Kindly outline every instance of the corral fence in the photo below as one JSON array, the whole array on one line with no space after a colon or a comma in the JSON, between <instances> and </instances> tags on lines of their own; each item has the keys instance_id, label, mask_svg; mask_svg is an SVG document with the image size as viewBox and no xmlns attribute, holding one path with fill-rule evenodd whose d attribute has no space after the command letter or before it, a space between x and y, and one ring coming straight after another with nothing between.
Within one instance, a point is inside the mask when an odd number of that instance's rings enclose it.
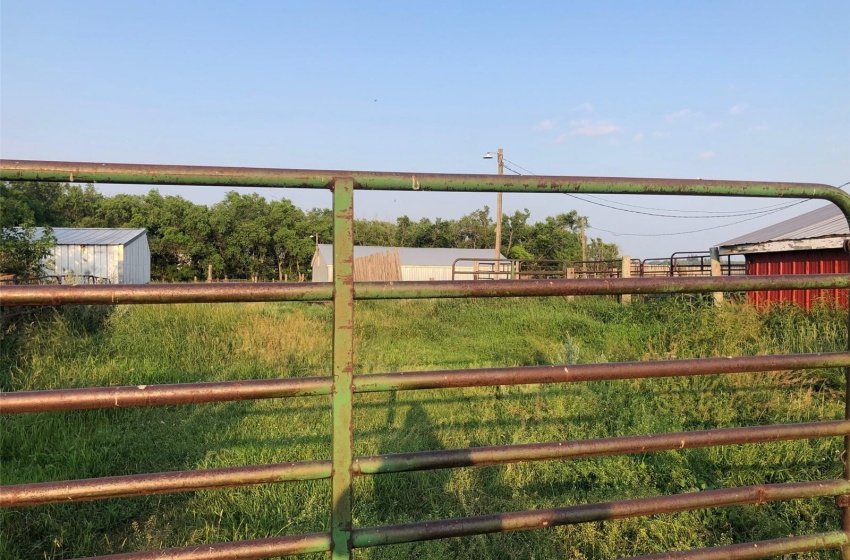
<instances>
[{"instance_id":1,"label":"corral fence","mask_svg":"<svg viewBox=\"0 0 850 560\"><path fill-rule=\"evenodd\" d=\"M452 280L471 280L566 278L674 277L691 276L745 275L747 273L746 262L741 255L725 255L715 256L716 265L712 267L712 257L709 251L700 252L677 252L668 257L639 260L626 257L618 259L578 261L558 260L515 259L505 260L470 258L455 259L452 266Z\"/></svg>"},{"instance_id":2,"label":"corral fence","mask_svg":"<svg viewBox=\"0 0 850 560\"><path fill-rule=\"evenodd\" d=\"M354 300L391 299L705 293L796 288L847 288L850 282L847 274L765 276L551 279L438 282L353 282L354 190L372 190L661 194L807 198L829 199L850 217L850 197L835 187L810 184L607 178L420 174L44 162L1 160L0 180L75 181L127 184L313 188L333 191L333 283L299 284L239 284L2 286L2 305L127 304L332 300L333 304L333 365L331 374L320 377L14 392L0 394L0 412L8 414L328 395L332 418L332 457L325 460L2 486L0 506L11 507L305 480L330 480L330 531L108 556L114 559L181 559L264 558L330 550L334 559L350 559L352 549L418 541L618 519L718 507L830 496L841 510L841 526L830 532L661 555L665 558L758 558L840 547L844 559L850 559L850 470L845 459L850 443L850 408L845 394L845 420L742 427L598 439L534 443L363 456L352 455L352 413L358 393L545 383L563 383L842 367L850 390L850 352L730 357L682 360L393 373L354 375ZM370 527L352 526L352 478L413 471L627 454L680 449L834 437L844 437L843 474L841 479L747 486L529 511L499 512L479 516Z\"/></svg>"},{"instance_id":3,"label":"corral fence","mask_svg":"<svg viewBox=\"0 0 850 560\"><path fill-rule=\"evenodd\" d=\"M709 251L698 251L696 252L677 252L666 258L650 258L639 261L639 269L636 275L643 277L656 276L704 276L719 275L730 276L747 274L747 267L746 262L742 255L719 255L714 258L717 262L715 273L712 272L712 257Z\"/></svg>"},{"instance_id":4,"label":"corral fence","mask_svg":"<svg viewBox=\"0 0 850 560\"><path fill-rule=\"evenodd\" d=\"M79 275L67 274L65 275L47 275L30 278L22 278L14 276L0 278L0 285L19 285L23 284L30 285L93 285L111 284L111 279L92 275Z\"/></svg>"}]
</instances>

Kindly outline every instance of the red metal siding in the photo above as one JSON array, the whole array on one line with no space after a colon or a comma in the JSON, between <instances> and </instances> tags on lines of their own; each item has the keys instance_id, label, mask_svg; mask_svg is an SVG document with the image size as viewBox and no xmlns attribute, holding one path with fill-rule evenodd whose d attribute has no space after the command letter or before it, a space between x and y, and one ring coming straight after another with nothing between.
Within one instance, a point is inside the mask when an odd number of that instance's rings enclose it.
<instances>
[{"instance_id":1,"label":"red metal siding","mask_svg":"<svg viewBox=\"0 0 850 560\"><path fill-rule=\"evenodd\" d=\"M841 249L825 249L821 250L776 252L772 253L756 253L747 255L748 275L814 274L829 273L848 273L848 254ZM816 301L823 301L832 304L836 302L843 307L848 307L848 294L846 289L834 289L832 290L775 290L763 292L752 292L748 294L749 301L757 306L762 307L779 302L792 301L809 310Z\"/></svg>"}]
</instances>

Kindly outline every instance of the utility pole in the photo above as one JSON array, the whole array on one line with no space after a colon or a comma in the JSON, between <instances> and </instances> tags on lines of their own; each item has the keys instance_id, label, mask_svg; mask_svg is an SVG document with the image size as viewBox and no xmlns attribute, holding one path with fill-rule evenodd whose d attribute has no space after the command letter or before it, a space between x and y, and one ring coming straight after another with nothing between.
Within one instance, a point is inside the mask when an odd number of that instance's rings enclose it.
<instances>
[{"instance_id":1,"label":"utility pole","mask_svg":"<svg viewBox=\"0 0 850 560\"><path fill-rule=\"evenodd\" d=\"M495 255L497 271L499 271L500 262L501 238L502 214L502 200L503 194L500 190L497 194L496 217L496 230L495 251ZM499 148L497 152L498 175L501 176L504 174L504 166L503 149Z\"/></svg>"},{"instance_id":2,"label":"utility pole","mask_svg":"<svg viewBox=\"0 0 850 560\"><path fill-rule=\"evenodd\" d=\"M586 221L586 217L580 217L580 235L582 254L582 261L587 261L587 241L585 231Z\"/></svg>"},{"instance_id":3,"label":"utility pole","mask_svg":"<svg viewBox=\"0 0 850 560\"><path fill-rule=\"evenodd\" d=\"M495 245L495 259L494 276L498 279L501 272L501 243L502 209L502 203L503 193L497 190L496 220ZM498 175L501 176L504 174L504 165L503 148L498 148L497 153ZM493 153L489 151L484 154L484 159L492 159Z\"/></svg>"}]
</instances>

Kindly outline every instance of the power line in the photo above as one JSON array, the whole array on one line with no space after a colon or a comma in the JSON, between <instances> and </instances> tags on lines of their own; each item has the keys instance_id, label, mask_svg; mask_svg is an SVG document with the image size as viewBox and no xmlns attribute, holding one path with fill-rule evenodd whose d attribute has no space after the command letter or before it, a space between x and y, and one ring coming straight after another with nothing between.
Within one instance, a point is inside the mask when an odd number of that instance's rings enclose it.
<instances>
[{"instance_id":1,"label":"power line","mask_svg":"<svg viewBox=\"0 0 850 560\"><path fill-rule=\"evenodd\" d=\"M524 171L530 174L531 175L536 175L535 173L525 168L524 168L518 164L507 159L503 157L503 162L507 162Z\"/></svg>"},{"instance_id":2,"label":"power line","mask_svg":"<svg viewBox=\"0 0 850 560\"><path fill-rule=\"evenodd\" d=\"M585 199L573 194L565 193L567 195L587 203L593 204L604 207L624 212L632 213L650 216L683 219L711 219L729 217L735 217L755 215L757 216L764 215L783 210L800 203L800 202L788 204L783 203L783 207L764 210L752 211L736 212L725 214L719 214L707 216L688 216L647 212L622 208L618 208L610 205ZM804 200L803 202L808 202L808 200Z\"/></svg>"},{"instance_id":3,"label":"power line","mask_svg":"<svg viewBox=\"0 0 850 560\"><path fill-rule=\"evenodd\" d=\"M665 217L683 219L691 218L698 219L733 217L768 214L777 208L781 210L788 208L796 204L794 203L786 205L784 202L755 209L739 211L716 211L654 208L630 204L614 201L609 201L613 204L646 210L652 210L664 212L674 212L697 213L708 214L705 216L684 216L669 214L659 214L647 212L642 212L620 208L603 203L585 199L578 196L567 193L565 193L572 197L587 203L593 204L620 211L629 212L657 217ZM503 157L503 161L508 163L534 176L536 173L509 160ZM518 175L522 174L511 168L507 166L504 167ZM598 200L604 200L599 197L591 195L583 195ZM849 182L844 185L850 184Z\"/></svg>"},{"instance_id":4,"label":"power line","mask_svg":"<svg viewBox=\"0 0 850 560\"><path fill-rule=\"evenodd\" d=\"M780 203L752 211L748 210L723 214L719 212L694 210L676 210L676 211L693 213L700 212L713 215L699 216L687 216L651 213L625 209L586 199L570 193L564 193L567 195L587 203L593 204L620 211L650 216L686 219L708 219L728 217L753 216L748 218L725 224L706 228L681 232L649 234L620 233L587 225L588 228L618 236L654 237L690 234L719 229L742 223L782 211L795 206L811 201L813 199L806 199L790 204ZM621 203L616 204L649 210L670 211L666 209L661 209ZM503 160L532 175L537 174L509 160L503 158ZM522 174L506 165L505 168L518 175ZM842 188L850 184L849 180L836 188ZM593 198L601 200L601 198L590 195L584 195Z\"/></svg>"},{"instance_id":5,"label":"power line","mask_svg":"<svg viewBox=\"0 0 850 560\"><path fill-rule=\"evenodd\" d=\"M593 229L611 234L615 236L655 237L664 236L682 235L707 231L723 228L753 220L763 216L763 215L770 214L781 211L792 206L794 206L811 201L807 199L808 200L802 200L782 208L777 209L759 216L757 216L721 225L694 230L670 233L643 234L635 233L621 233L591 226L587 226L588 228Z\"/></svg>"},{"instance_id":6,"label":"power line","mask_svg":"<svg viewBox=\"0 0 850 560\"><path fill-rule=\"evenodd\" d=\"M503 168L508 170L516 174L516 175L523 175L519 172L513 169L507 165L504 165L504 162L503 164ZM505 161L503 157L503 163L504 161Z\"/></svg>"},{"instance_id":7,"label":"power line","mask_svg":"<svg viewBox=\"0 0 850 560\"><path fill-rule=\"evenodd\" d=\"M693 210L683 209L658 208L636 205L615 201L606 201L612 204L614 204L647 210L679 212L693 213L716 214L724 214L724 211ZM787 204L783 202L755 209L751 210L755 211L767 210ZM729 214L733 214L748 215L744 212L750 212L750 210L743 210L739 211L734 211ZM582 195L599 200L606 200L599 197L587 194Z\"/></svg>"}]
</instances>

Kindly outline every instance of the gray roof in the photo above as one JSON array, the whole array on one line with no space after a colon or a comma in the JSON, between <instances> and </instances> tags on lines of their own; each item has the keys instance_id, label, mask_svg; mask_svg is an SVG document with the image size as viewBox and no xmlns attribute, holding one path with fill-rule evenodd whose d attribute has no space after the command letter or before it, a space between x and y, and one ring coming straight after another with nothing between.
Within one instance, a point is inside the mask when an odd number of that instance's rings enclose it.
<instances>
[{"instance_id":1,"label":"gray roof","mask_svg":"<svg viewBox=\"0 0 850 560\"><path fill-rule=\"evenodd\" d=\"M837 236L846 236L849 232L847 222L841 211L833 203L804 214L723 242L718 245L722 247L760 243L764 243L772 241L810 239L815 238Z\"/></svg>"},{"instance_id":2,"label":"gray roof","mask_svg":"<svg viewBox=\"0 0 850 560\"><path fill-rule=\"evenodd\" d=\"M129 243L140 236L146 234L146 229L112 228L58 228L53 228L53 235L56 237L58 245L121 245ZM35 235L35 239L40 238L43 234L45 228L33 228L36 230Z\"/></svg>"},{"instance_id":3,"label":"gray roof","mask_svg":"<svg viewBox=\"0 0 850 560\"><path fill-rule=\"evenodd\" d=\"M467 249L445 248L416 248L369 246L354 246L354 255L355 259L378 253L385 253L389 251L398 251L401 266L451 266L456 259L471 259L494 260L495 249ZM331 264L333 256L333 244L318 244L318 251L325 263ZM507 260L503 255L501 258Z\"/></svg>"}]
</instances>

